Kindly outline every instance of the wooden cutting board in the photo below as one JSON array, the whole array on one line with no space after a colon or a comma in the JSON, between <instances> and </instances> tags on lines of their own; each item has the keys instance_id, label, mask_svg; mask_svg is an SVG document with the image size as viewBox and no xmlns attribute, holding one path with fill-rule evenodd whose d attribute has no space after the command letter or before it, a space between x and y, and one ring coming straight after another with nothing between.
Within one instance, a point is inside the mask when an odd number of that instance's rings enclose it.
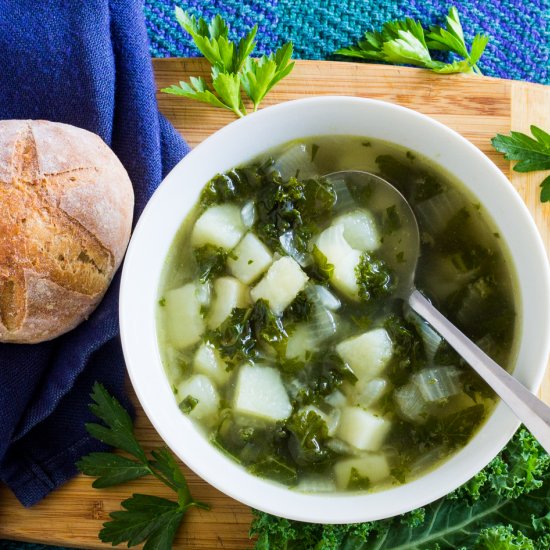
<instances>
[{"instance_id":1,"label":"wooden cutting board","mask_svg":"<svg viewBox=\"0 0 550 550\"><path fill-rule=\"evenodd\" d=\"M469 139L493 160L512 181L534 217L548 249L550 242L549 206L540 204L538 197L538 183L544 178L540 175L522 175L510 171L509 163L492 149L489 139L498 132L507 133L510 129L527 131L531 123L550 129L550 87L482 77L461 75L441 76L419 69L341 62L300 61L290 76L276 87L263 106L314 95L346 95L377 98L412 108L437 119ZM91 488L91 479L79 476L32 508L24 509L6 488L0 485L0 538L14 539L85 548L102 547L96 535L110 512L119 509L119 503L133 492L143 492L172 498L154 479L143 479L122 487L99 491ZM234 550L253 547L247 536L252 516L249 509L217 491L186 469L186 474L192 494L198 499L212 504L212 511L191 510L177 537L176 547L196 550L222 548ZM160 109L193 146L232 120L232 114L181 98L158 94ZM198 59L154 59L157 86L161 88L194 75L207 76L207 66ZM139 440L146 446L155 446L162 442L137 405L136 429ZM547 375L540 393L550 404L550 375Z\"/></svg>"}]
</instances>

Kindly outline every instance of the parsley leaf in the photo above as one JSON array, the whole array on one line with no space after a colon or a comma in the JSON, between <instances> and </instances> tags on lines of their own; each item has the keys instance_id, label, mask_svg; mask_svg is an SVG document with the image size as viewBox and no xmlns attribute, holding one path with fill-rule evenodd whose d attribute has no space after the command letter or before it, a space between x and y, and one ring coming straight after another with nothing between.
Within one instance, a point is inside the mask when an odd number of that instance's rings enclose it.
<instances>
[{"instance_id":1,"label":"parsley leaf","mask_svg":"<svg viewBox=\"0 0 550 550\"><path fill-rule=\"evenodd\" d=\"M229 28L221 16L217 15L208 23L202 18L197 19L177 6L175 12L176 18L181 27L191 36L197 48L211 64L212 87L209 87L205 80L200 77L190 77L190 83L182 82L161 90L162 92L185 97L230 110L240 117L246 116L246 110L243 104L242 91L251 100L255 111L270 89L293 70L294 63L290 61L293 49L291 42L284 45L275 52L257 59L250 58L256 44L255 37L259 26L255 26L237 44L228 39Z\"/></svg>"},{"instance_id":2,"label":"parsley leaf","mask_svg":"<svg viewBox=\"0 0 550 550\"><path fill-rule=\"evenodd\" d=\"M252 100L255 112L259 104L274 85L291 72L294 66L294 62L290 62L293 50L293 43L287 43L277 50L274 54L272 53L268 56L264 55L259 60L247 59L241 77L242 86L248 97Z\"/></svg>"},{"instance_id":3,"label":"parsley leaf","mask_svg":"<svg viewBox=\"0 0 550 550\"><path fill-rule=\"evenodd\" d=\"M533 137L520 132L511 131L509 136L498 134L491 140L493 147L498 151L504 154L504 159L520 161L514 166L513 170L521 173L533 171L546 170L550 170L550 134L535 125L531 125L530 129ZM541 202L550 202L550 176L547 176L540 184L541 189L540 196Z\"/></svg>"},{"instance_id":4,"label":"parsley leaf","mask_svg":"<svg viewBox=\"0 0 550 550\"><path fill-rule=\"evenodd\" d=\"M185 479L175 459L166 448L155 449L150 452L151 459L134 436L131 418L117 400L110 396L103 386L96 382L93 387L91 396L94 402L89 408L104 424L86 423L86 428L91 435L105 443L131 454L137 460L105 452L91 453L76 463L78 468L83 474L97 477L92 486L99 489L116 485L151 474L177 493L177 502L151 495L135 494L121 504L124 510L112 512L109 521L105 522L98 536L104 542L109 542L115 545L126 542L129 547L145 542L144 550L171 550L174 537L187 509L191 507L209 508L206 504L193 500Z\"/></svg>"},{"instance_id":5,"label":"parsley leaf","mask_svg":"<svg viewBox=\"0 0 550 550\"><path fill-rule=\"evenodd\" d=\"M356 45L340 49L336 53L341 55L396 64L413 65L430 69L437 73L446 74L462 72L474 72L482 74L477 64L484 51L489 39L487 35L477 34L473 40L470 51L468 51L458 13L455 7L451 7L446 18L446 28L438 26L431 26L429 34L424 30L421 23L410 18L385 23L381 31L366 32L363 39ZM447 63L433 59L430 50L448 51L457 55L463 59Z\"/></svg>"}]
</instances>

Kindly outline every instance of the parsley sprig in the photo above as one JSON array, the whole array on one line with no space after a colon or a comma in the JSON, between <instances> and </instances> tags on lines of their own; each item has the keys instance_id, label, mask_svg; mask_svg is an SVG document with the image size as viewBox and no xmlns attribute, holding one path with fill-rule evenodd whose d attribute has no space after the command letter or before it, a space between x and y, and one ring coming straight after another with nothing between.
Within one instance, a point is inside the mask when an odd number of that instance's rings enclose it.
<instances>
[{"instance_id":1,"label":"parsley sprig","mask_svg":"<svg viewBox=\"0 0 550 550\"><path fill-rule=\"evenodd\" d=\"M182 81L160 91L165 93L182 96L233 111L237 116L242 117L247 114L243 101L243 92L252 102L254 111L256 111L261 101L272 88L292 71L295 63L290 61L293 53L293 46L291 42L284 45L275 52L256 59L250 57L256 45L255 38L258 26L254 26L251 31L236 44L228 38L229 28L221 16L217 15L208 23L202 18L197 19L176 6L176 18L181 26L192 38L196 46L211 65L211 86L201 77L191 77L189 83Z\"/></svg>"},{"instance_id":2,"label":"parsley sprig","mask_svg":"<svg viewBox=\"0 0 550 550\"><path fill-rule=\"evenodd\" d=\"M153 475L177 494L177 500L142 494L135 494L121 503L123 511L115 511L110 514L111 520L103 524L99 537L101 541L115 545L126 542L129 547L145 542L144 550L170 550L177 530L182 521L187 510L191 507L209 509L209 505L193 500L185 479L175 459L166 448L152 450L149 457L134 435L132 421L129 415L116 399L109 395L103 386L95 382L91 396L94 402L90 407L93 414L101 420L103 424L93 423L86 424L87 431L95 438L127 453L133 458L117 455L107 452L94 452L82 458L76 465L82 473L98 478L91 484L95 488L106 488L149 475Z\"/></svg>"},{"instance_id":3,"label":"parsley sprig","mask_svg":"<svg viewBox=\"0 0 550 550\"><path fill-rule=\"evenodd\" d=\"M518 160L513 169L518 172L526 172L546 170L550 170L550 134L532 124L530 128L533 138L521 132L511 131L509 136L498 134L491 140L493 147L498 151L504 154L505 160ZM550 176L547 176L541 183L540 198L541 202L550 202Z\"/></svg>"},{"instance_id":4,"label":"parsley sprig","mask_svg":"<svg viewBox=\"0 0 550 550\"><path fill-rule=\"evenodd\" d=\"M474 37L470 50L468 50L458 12L455 7L451 7L446 18L446 28L435 26L430 27L429 32L422 27L421 23L410 18L385 23L381 31L366 32L363 39L356 45L340 49L336 53L341 55L396 64L413 65L430 69L435 72L445 74L464 72L482 74L477 64L482 55L489 40L488 35L478 34ZM454 53L462 59L447 63L433 59L430 50L445 51Z\"/></svg>"}]
</instances>

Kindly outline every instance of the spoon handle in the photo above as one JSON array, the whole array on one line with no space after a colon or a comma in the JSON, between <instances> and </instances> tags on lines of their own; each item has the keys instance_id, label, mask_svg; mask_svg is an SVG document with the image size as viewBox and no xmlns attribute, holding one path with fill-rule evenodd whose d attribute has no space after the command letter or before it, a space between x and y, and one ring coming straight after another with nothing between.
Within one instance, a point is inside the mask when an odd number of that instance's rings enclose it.
<instances>
[{"instance_id":1,"label":"spoon handle","mask_svg":"<svg viewBox=\"0 0 550 550\"><path fill-rule=\"evenodd\" d=\"M550 408L495 362L478 347L437 310L418 290L414 290L409 297L409 304L412 309L432 325L440 334L471 366L503 400L537 439L546 451L550 453Z\"/></svg>"}]
</instances>

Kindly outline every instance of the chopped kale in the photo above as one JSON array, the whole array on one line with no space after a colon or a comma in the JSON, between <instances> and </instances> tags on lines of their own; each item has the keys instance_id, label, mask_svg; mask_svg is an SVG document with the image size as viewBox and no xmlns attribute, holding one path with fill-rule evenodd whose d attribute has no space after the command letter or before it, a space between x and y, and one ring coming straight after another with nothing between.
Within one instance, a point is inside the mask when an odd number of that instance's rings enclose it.
<instances>
[{"instance_id":1,"label":"chopped kale","mask_svg":"<svg viewBox=\"0 0 550 550\"><path fill-rule=\"evenodd\" d=\"M190 395L188 395L180 402L179 406L180 410L186 414L189 414L195 408L199 401L199 400L194 397Z\"/></svg>"},{"instance_id":2,"label":"chopped kale","mask_svg":"<svg viewBox=\"0 0 550 550\"><path fill-rule=\"evenodd\" d=\"M369 489L371 485L370 479L366 476L361 476L356 468L352 467L350 473L349 482L348 480L347 489L349 490L356 491Z\"/></svg>"},{"instance_id":3,"label":"chopped kale","mask_svg":"<svg viewBox=\"0 0 550 550\"><path fill-rule=\"evenodd\" d=\"M250 317L250 322L253 334L257 341L268 345L275 349L279 356L283 356L286 349L286 345L288 340L288 335L284 327L282 320L271 311L266 300L260 299L254 303Z\"/></svg>"},{"instance_id":4,"label":"chopped kale","mask_svg":"<svg viewBox=\"0 0 550 550\"><path fill-rule=\"evenodd\" d=\"M313 410L294 413L287 421L286 426L290 433L289 448L294 461L299 465L303 466L311 464L317 464L325 462L331 458L331 451L324 445L328 438L328 429L324 420Z\"/></svg>"},{"instance_id":5,"label":"chopped kale","mask_svg":"<svg viewBox=\"0 0 550 550\"><path fill-rule=\"evenodd\" d=\"M393 205L385 209L382 221L382 227L383 233L388 235L393 233L397 231L402 227L402 223L396 205Z\"/></svg>"},{"instance_id":6,"label":"chopped kale","mask_svg":"<svg viewBox=\"0 0 550 550\"><path fill-rule=\"evenodd\" d=\"M199 248L194 250L194 254L199 273L199 281L203 284L213 277L222 274L225 268L228 253L222 248L207 244Z\"/></svg>"},{"instance_id":7,"label":"chopped kale","mask_svg":"<svg viewBox=\"0 0 550 550\"><path fill-rule=\"evenodd\" d=\"M373 254L365 251L361 255L359 264L356 266L355 271L360 297L365 302L389 296L395 288L395 278L389 266L381 259L376 258Z\"/></svg>"},{"instance_id":8,"label":"chopped kale","mask_svg":"<svg viewBox=\"0 0 550 550\"><path fill-rule=\"evenodd\" d=\"M307 321L310 319L312 311L312 304L307 296L305 291L300 291L292 302L285 310L283 314L283 322L285 327L289 327L297 323Z\"/></svg>"},{"instance_id":9,"label":"chopped kale","mask_svg":"<svg viewBox=\"0 0 550 550\"><path fill-rule=\"evenodd\" d=\"M439 181L435 177L431 175L426 175L421 177L415 182L414 197L415 202L419 203L430 199L441 193L443 191L443 187Z\"/></svg>"},{"instance_id":10,"label":"chopped kale","mask_svg":"<svg viewBox=\"0 0 550 550\"><path fill-rule=\"evenodd\" d=\"M204 209L214 204L219 204L227 202L241 202L251 197L261 183L262 171L261 167L253 166L245 168L237 168L215 176L209 181L202 191L200 201L201 207Z\"/></svg>"},{"instance_id":11,"label":"chopped kale","mask_svg":"<svg viewBox=\"0 0 550 550\"><path fill-rule=\"evenodd\" d=\"M422 339L415 324L393 314L385 321L384 326L388 333L393 343L393 355L386 372L392 383L397 386L403 385L409 378L411 374L424 366L426 362L424 346Z\"/></svg>"},{"instance_id":12,"label":"chopped kale","mask_svg":"<svg viewBox=\"0 0 550 550\"><path fill-rule=\"evenodd\" d=\"M327 258L315 244L313 247L312 254L314 261L314 266L310 270L313 274L317 278L323 281L331 278L334 272L334 265L328 262Z\"/></svg>"}]
</instances>

